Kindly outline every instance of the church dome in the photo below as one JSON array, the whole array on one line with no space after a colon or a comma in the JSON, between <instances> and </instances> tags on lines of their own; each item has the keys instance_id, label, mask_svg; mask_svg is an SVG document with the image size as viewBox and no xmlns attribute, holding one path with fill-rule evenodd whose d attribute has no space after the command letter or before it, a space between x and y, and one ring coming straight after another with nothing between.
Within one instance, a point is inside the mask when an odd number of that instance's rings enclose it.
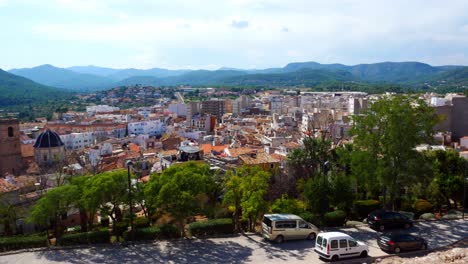
<instances>
[{"instance_id":1,"label":"church dome","mask_svg":"<svg viewBox=\"0 0 468 264\"><path fill-rule=\"evenodd\" d=\"M58 134L48 129L47 130L39 135L33 147L36 148L50 148L64 146L64 144L60 138Z\"/></svg>"}]
</instances>

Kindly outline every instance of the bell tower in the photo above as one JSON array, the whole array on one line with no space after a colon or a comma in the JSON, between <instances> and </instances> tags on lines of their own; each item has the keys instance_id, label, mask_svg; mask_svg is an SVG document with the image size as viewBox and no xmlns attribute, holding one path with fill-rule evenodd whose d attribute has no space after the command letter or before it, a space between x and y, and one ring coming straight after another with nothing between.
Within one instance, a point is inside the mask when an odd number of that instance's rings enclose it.
<instances>
[{"instance_id":1,"label":"bell tower","mask_svg":"<svg viewBox=\"0 0 468 264\"><path fill-rule=\"evenodd\" d=\"M13 175L18 175L21 173L22 167L21 144L20 139L19 121L16 119L0 119L0 177L4 177L6 173Z\"/></svg>"}]
</instances>

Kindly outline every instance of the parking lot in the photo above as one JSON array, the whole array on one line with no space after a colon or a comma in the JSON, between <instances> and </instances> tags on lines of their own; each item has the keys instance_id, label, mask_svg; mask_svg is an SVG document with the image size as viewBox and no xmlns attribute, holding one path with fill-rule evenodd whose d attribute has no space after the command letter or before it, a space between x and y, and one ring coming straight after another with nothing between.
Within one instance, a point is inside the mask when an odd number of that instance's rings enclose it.
<instances>
[{"instance_id":1,"label":"parking lot","mask_svg":"<svg viewBox=\"0 0 468 264\"><path fill-rule=\"evenodd\" d=\"M314 241L287 241L282 244L274 244L263 240L260 236L252 234L245 236L236 236L224 238L200 239L182 239L163 241L158 241L151 243L139 243L133 246L124 247L119 245L113 246L102 246L73 249L49 250L23 253L0 256L0 263L285 263L323 263L313 251ZM410 233L424 237L428 241L429 249L445 246L468 236L468 221L458 220L452 221L420 222L410 229ZM378 248L376 240L378 236L377 232L364 225L356 228L349 228L329 229L324 231L339 231L344 232L369 245L369 257L365 259L354 259L346 261L346 263L371 263L374 257L388 255Z\"/></svg>"}]
</instances>

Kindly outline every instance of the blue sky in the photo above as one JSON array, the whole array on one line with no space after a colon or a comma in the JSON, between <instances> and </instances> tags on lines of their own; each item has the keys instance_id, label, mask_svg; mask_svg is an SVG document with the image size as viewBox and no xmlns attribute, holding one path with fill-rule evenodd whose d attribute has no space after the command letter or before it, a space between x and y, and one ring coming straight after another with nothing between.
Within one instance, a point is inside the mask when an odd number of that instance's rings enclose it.
<instances>
[{"instance_id":1,"label":"blue sky","mask_svg":"<svg viewBox=\"0 0 468 264\"><path fill-rule=\"evenodd\" d=\"M435 65L457 64L468 65L468 0L394 0L390 1L370 0L257 0L198 0L0 0L0 68L6 69L51 64L61 67L77 65L95 65L118 68L146 68L157 67L173 69L187 68L194 69L216 69L220 67L256 68L281 67L290 62L303 61L316 61L322 63L335 63L354 64L387 61L420 61Z\"/></svg>"}]
</instances>

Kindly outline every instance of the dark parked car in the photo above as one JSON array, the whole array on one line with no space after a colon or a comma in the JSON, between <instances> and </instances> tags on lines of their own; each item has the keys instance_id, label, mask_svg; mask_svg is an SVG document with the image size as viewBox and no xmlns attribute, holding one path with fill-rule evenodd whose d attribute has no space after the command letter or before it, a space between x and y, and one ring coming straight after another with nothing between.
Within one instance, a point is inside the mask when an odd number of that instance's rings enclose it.
<instances>
[{"instance_id":1,"label":"dark parked car","mask_svg":"<svg viewBox=\"0 0 468 264\"><path fill-rule=\"evenodd\" d=\"M385 251L391 252L398 253L405 250L427 250L427 242L422 238L408 234L382 234L378 239L378 244L381 249Z\"/></svg>"},{"instance_id":2,"label":"dark parked car","mask_svg":"<svg viewBox=\"0 0 468 264\"><path fill-rule=\"evenodd\" d=\"M396 212L381 210L377 210L370 213L367 218L367 222L371 227L376 229L380 231L384 231L388 228L395 228L397 227L410 228L413 224L411 219L404 215Z\"/></svg>"}]
</instances>

